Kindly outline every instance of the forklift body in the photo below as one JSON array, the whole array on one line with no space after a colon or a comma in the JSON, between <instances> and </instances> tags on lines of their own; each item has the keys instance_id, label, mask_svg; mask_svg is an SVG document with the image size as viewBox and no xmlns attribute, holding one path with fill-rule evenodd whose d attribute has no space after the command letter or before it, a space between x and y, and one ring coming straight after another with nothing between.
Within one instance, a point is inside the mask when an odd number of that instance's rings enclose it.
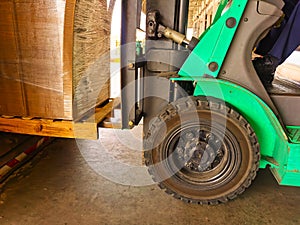
<instances>
[{"instance_id":1,"label":"forklift body","mask_svg":"<svg viewBox=\"0 0 300 225\"><path fill-rule=\"evenodd\" d=\"M139 122L138 118L140 113L144 116L145 152L145 161L150 173L166 192L181 200L201 204L215 204L228 201L244 191L255 177L258 168L270 167L279 184L300 186L300 119L299 115L300 91L289 84L276 80L271 87L265 87L260 80L252 64L252 51L262 35L280 19L284 3L280 0L268 1L260 0L222 1L211 26L199 37L199 42L190 50L160 36L153 38L153 27L162 25L185 34L189 1L167 1L147 0L147 8L148 14L146 52L141 64L137 59L122 57L124 72L121 77L134 79L137 85L143 80L143 93L141 98L137 97L136 90L128 90L132 93L123 93L123 110L128 106L128 98L135 103L136 108L128 113L123 119L123 127ZM128 76L130 62L141 65L145 79L139 79L135 76ZM138 5L138 0L123 1L123 14L130 25L135 20L129 12L129 5ZM153 21L153 10L159 11L160 19ZM134 32L135 28L127 27L123 34ZM136 41L133 34L131 40L123 39L123 44ZM176 72L174 76L163 79L164 75ZM137 67L134 72L138 74Z\"/></svg>"},{"instance_id":2,"label":"forklift body","mask_svg":"<svg viewBox=\"0 0 300 225\"><path fill-rule=\"evenodd\" d=\"M202 61L195 62L193 56L186 61L179 73L184 77L192 77L203 78L205 73L217 78L213 84L207 79L199 82L194 93L195 96L211 96L224 99L224 101L235 107L250 123L258 137L261 154L261 168L271 164L272 171L280 184L293 185L299 186L299 167L296 161L299 160L299 141L295 135L298 131L300 119L297 115L291 116L291 112L299 112L299 90L293 88L286 84L274 81L273 87L265 89L256 78L255 71L252 66L251 59L251 52L260 34L267 29L282 15L279 10L282 6L282 2L279 1L270 3L262 1L248 1L247 5L242 6L242 1L233 1L227 12L229 16L223 15L223 22L220 18L204 36L211 40L215 33L221 33L220 40L213 42L213 46L209 46L212 53L205 51L208 55L198 57L205 59ZM229 34L223 30L225 20L229 20L234 13L236 15L239 24L237 32L231 28L227 28ZM217 71L209 71L208 65L212 62L222 65ZM204 54L201 50L204 46L198 45L193 54L197 55ZM195 71L193 65L202 63L204 70L199 69L200 73ZM221 90L217 95L213 87L218 85ZM224 43L224 37L229 37L225 40L231 43ZM228 46L228 52L221 46ZM282 86L285 86L284 91L281 91ZM239 12L233 13L236 9ZM193 71L189 71L191 67ZM207 46L208 44L202 43Z\"/></svg>"}]
</instances>

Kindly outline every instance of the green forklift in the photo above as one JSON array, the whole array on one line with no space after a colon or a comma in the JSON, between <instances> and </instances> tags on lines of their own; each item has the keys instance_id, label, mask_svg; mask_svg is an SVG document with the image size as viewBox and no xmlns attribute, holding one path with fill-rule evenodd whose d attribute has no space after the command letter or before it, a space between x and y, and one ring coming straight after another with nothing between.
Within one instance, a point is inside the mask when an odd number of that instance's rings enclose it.
<instances>
[{"instance_id":1,"label":"green forklift","mask_svg":"<svg viewBox=\"0 0 300 225\"><path fill-rule=\"evenodd\" d=\"M160 187L177 199L190 203L215 205L233 199L245 191L255 178L259 168L269 168L280 185L300 186L300 88L276 79L270 87L265 87L256 72L252 63L252 52L257 43L281 17L284 3L280 0L222 0L212 24L200 37L189 40L185 37L189 4L189 0L173 0L167 1L147 0L146 6L147 16L145 54L137 56L133 48L124 48L121 53L122 65L122 128L130 128L144 118L144 159L150 174ZM137 0L122 1L122 46L136 41L136 32L141 20L142 2ZM135 88L125 88L131 82ZM131 12L136 10L136 14Z\"/></svg>"}]
</instances>

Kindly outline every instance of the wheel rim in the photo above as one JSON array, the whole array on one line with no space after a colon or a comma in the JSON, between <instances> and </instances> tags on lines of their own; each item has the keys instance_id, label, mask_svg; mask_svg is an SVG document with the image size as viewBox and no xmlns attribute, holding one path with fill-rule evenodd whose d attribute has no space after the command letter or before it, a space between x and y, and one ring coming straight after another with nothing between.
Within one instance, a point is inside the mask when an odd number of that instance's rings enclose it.
<instances>
[{"instance_id":1,"label":"wheel rim","mask_svg":"<svg viewBox=\"0 0 300 225\"><path fill-rule=\"evenodd\" d=\"M189 124L176 128L166 140L166 149L163 156L168 170L173 174L175 178L183 181L188 184L196 187L201 190L208 190L215 189L227 184L234 178L238 171L241 163L241 152L240 147L236 138L229 130L223 128L217 124L211 124L205 121L200 121L201 125L195 124Z\"/></svg>"},{"instance_id":2,"label":"wheel rim","mask_svg":"<svg viewBox=\"0 0 300 225\"><path fill-rule=\"evenodd\" d=\"M145 162L154 181L159 183L160 188L165 189L167 193L186 202L191 202L201 204L216 204L220 202L225 202L236 197L245 191L250 185L255 176L259 166L260 153L256 135L250 124L237 112L233 109L217 101L210 101L200 97L195 99L192 103L185 98L178 100L174 106L168 106L153 123L147 135L146 147L153 150L145 152Z\"/></svg>"}]
</instances>

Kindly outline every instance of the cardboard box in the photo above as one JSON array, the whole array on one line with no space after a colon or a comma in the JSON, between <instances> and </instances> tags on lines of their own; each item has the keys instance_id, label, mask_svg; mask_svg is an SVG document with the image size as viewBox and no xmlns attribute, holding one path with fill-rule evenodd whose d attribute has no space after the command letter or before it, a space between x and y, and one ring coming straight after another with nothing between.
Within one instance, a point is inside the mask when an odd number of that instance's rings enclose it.
<instances>
[{"instance_id":1,"label":"cardboard box","mask_svg":"<svg viewBox=\"0 0 300 225\"><path fill-rule=\"evenodd\" d=\"M110 41L110 20L106 0L25 0L1 0L0 7L0 115L40 117L42 118L75 120L91 109L107 100L109 95L110 57L109 51Z\"/></svg>"}]
</instances>

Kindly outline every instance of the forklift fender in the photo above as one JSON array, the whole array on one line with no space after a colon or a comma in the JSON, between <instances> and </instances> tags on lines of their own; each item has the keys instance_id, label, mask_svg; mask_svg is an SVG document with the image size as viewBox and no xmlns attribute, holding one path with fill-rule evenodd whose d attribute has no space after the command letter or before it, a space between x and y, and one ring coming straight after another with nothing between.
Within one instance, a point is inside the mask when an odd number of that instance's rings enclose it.
<instances>
[{"instance_id":1,"label":"forklift fender","mask_svg":"<svg viewBox=\"0 0 300 225\"><path fill-rule=\"evenodd\" d=\"M203 78L198 81L194 92L194 96L204 96L207 98L212 97L223 101L237 110L251 125L257 135L260 146L260 150L262 157L271 158L275 157L274 154L276 149L288 149L288 139L283 128L275 115L268 105L257 96L243 87L237 85L223 80L207 78ZM261 159L261 167L264 167L268 164L273 164L262 161Z\"/></svg>"}]
</instances>

